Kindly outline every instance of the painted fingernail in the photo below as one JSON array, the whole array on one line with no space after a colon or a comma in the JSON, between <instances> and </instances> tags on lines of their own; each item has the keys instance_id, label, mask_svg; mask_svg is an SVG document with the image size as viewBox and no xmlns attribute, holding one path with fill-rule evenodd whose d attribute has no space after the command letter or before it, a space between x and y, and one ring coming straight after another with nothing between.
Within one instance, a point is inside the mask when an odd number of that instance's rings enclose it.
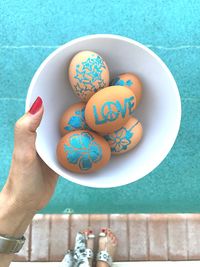
<instances>
[{"instance_id":1,"label":"painted fingernail","mask_svg":"<svg viewBox=\"0 0 200 267\"><path fill-rule=\"evenodd\" d=\"M102 228L102 232L105 232L107 230L104 228Z\"/></svg>"},{"instance_id":2,"label":"painted fingernail","mask_svg":"<svg viewBox=\"0 0 200 267\"><path fill-rule=\"evenodd\" d=\"M29 111L29 113L33 114L32 115L37 113L41 107L43 102L41 98L39 97L37 97L37 98L33 104L32 105Z\"/></svg>"},{"instance_id":3,"label":"painted fingernail","mask_svg":"<svg viewBox=\"0 0 200 267\"><path fill-rule=\"evenodd\" d=\"M94 232L91 230L89 230L89 233L92 234Z\"/></svg>"}]
</instances>

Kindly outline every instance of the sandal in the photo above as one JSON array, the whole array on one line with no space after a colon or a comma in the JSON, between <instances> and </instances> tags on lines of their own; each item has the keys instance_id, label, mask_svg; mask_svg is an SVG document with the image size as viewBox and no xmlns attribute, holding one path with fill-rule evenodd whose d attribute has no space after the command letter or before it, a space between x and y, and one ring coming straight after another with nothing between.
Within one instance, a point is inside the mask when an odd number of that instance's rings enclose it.
<instances>
[{"instance_id":1,"label":"sandal","mask_svg":"<svg viewBox=\"0 0 200 267\"><path fill-rule=\"evenodd\" d=\"M88 248L86 250L88 260L89 259L93 259L94 258L94 254L92 249ZM95 237L95 235L94 234L90 234L84 237L86 237L86 240L90 239L94 239Z\"/></svg>"},{"instance_id":2,"label":"sandal","mask_svg":"<svg viewBox=\"0 0 200 267\"><path fill-rule=\"evenodd\" d=\"M84 233L80 232L78 232L76 238L76 242L75 246L74 253L75 266L79 266L80 263L87 263L89 259L93 259L94 254L93 253L92 249L88 248L86 248L86 240L95 238L95 235L91 234L90 234L86 236Z\"/></svg>"},{"instance_id":3,"label":"sandal","mask_svg":"<svg viewBox=\"0 0 200 267\"><path fill-rule=\"evenodd\" d=\"M112 266L112 262L113 262L112 258L106 250L102 250L98 252L96 258L97 261L102 261L107 263L109 267L110 265L110 267ZM99 235L99 237L107 237L106 233L101 232Z\"/></svg>"},{"instance_id":4,"label":"sandal","mask_svg":"<svg viewBox=\"0 0 200 267\"><path fill-rule=\"evenodd\" d=\"M74 266L73 251L74 250L68 250L64 258L60 264L59 267L72 267Z\"/></svg>"}]
</instances>

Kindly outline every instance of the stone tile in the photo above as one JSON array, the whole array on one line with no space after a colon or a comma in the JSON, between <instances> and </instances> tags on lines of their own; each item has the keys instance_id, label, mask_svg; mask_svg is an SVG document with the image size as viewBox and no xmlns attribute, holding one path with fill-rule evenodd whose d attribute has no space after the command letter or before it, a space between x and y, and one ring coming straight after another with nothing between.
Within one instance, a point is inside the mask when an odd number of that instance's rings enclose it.
<instances>
[{"instance_id":1,"label":"stone tile","mask_svg":"<svg viewBox=\"0 0 200 267\"><path fill-rule=\"evenodd\" d=\"M49 248L49 260L52 261L60 261L63 259L66 252L69 246L69 216L71 215L64 215L54 214L56 215L51 215L50 225Z\"/></svg>"},{"instance_id":2,"label":"stone tile","mask_svg":"<svg viewBox=\"0 0 200 267\"><path fill-rule=\"evenodd\" d=\"M49 246L50 226L50 216L52 215L47 215L37 214L34 218L32 224L31 246L30 259L30 261L48 261L49 259Z\"/></svg>"},{"instance_id":3,"label":"stone tile","mask_svg":"<svg viewBox=\"0 0 200 267\"><path fill-rule=\"evenodd\" d=\"M14 261L23 262L25 262L29 260L29 252L30 240L31 224L27 229L24 235L26 239L25 243L21 250L14 256Z\"/></svg>"},{"instance_id":4,"label":"stone tile","mask_svg":"<svg viewBox=\"0 0 200 267\"><path fill-rule=\"evenodd\" d=\"M89 224L89 215L87 214L72 214L74 215L70 215L69 222L70 223L69 228L69 249L74 249L75 239L77 232L81 231L88 228Z\"/></svg>"},{"instance_id":5,"label":"stone tile","mask_svg":"<svg viewBox=\"0 0 200 267\"><path fill-rule=\"evenodd\" d=\"M168 238L167 234L168 228L167 230L168 222L168 216L163 214L153 214L148 217L148 230L149 250L149 260L167 260L168 258Z\"/></svg>"},{"instance_id":6,"label":"stone tile","mask_svg":"<svg viewBox=\"0 0 200 267\"><path fill-rule=\"evenodd\" d=\"M200 214L188 214L187 216L188 234L188 256L189 260L199 260L200 258Z\"/></svg>"},{"instance_id":7,"label":"stone tile","mask_svg":"<svg viewBox=\"0 0 200 267\"><path fill-rule=\"evenodd\" d=\"M128 237L129 239L128 232L128 224L127 215L125 214L111 214L110 217L110 228L115 234L118 239L118 245L115 258L115 261L124 261L128 259L129 257L129 250L128 246L129 244Z\"/></svg>"},{"instance_id":8,"label":"stone tile","mask_svg":"<svg viewBox=\"0 0 200 267\"><path fill-rule=\"evenodd\" d=\"M182 214L170 214L168 221L168 232L169 252L169 260L187 260L188 256L187 231L187 226L186 215Z\"/></svg>"},{"instance_id":9,"label":"stone tile","mask_svg":"<svg viewBox=\"0 0 200 267\"><path fill-rule=\"evenodd\" d=\"M129 241L130 251L129 260L135 261L140 260L148 260L148 251L147 232L147 221L148 215L140 214L130 214L128 215L129 225Z\"/></svg>"}]
</instances>

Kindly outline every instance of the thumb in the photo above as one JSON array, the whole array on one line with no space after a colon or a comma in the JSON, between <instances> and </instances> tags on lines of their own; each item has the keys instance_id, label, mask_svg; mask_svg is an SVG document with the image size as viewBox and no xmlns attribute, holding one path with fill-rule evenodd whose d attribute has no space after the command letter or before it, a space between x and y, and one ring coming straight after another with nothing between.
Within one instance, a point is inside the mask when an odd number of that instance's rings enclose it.
<instances>
[{"instance_id":1,"label":"thumb","mask_svg":"<svg viewBox=\"0 0 200 267\"><path fill-rule=\"evenodd\" d=\"M39 96L35 101L32 105L29 111L24 114L16 123L15 126L14 143L14 147L15 153L17 149L17 152L21 151L22 154L29 151L35 152L36 128L37 129L41 122L44 110L42 100Z\"/></svg>"}]
</instances>

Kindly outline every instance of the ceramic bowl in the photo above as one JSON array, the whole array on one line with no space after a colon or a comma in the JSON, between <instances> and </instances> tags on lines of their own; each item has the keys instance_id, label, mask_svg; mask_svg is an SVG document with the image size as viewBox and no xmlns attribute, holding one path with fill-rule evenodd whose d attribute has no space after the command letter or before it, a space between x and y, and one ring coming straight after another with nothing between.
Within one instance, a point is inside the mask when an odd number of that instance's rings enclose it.
<instances>
[{"instance_id":1,"label":"ceramic bowl","mask_svg":"<svg viewBox=\"0 0 200 267\"><path fill-rule=\"evenodd\" d=\"M100 188L107 188L125 185L133 182L143 177L151 172L162 162L169 152L173 145L177 136L180 125L181 117L181 104L179 92L175 81L170 71L161 59L153 52L148 48L134 40L119 36L107 34L99 34L79 38L62 45L47 57L36 72L29 87L26 102L26 112L38 95L43 99L44 105L44 115L41 123L37 131L36 147L37 151L40 156L48 166L61 176L75 183L86 186ZM71 59L77 52L83 50L91 50L100 54L106 61L110 70L111 75L111 79L120 73L129 72L135 73L141 78L143 85L143 95L139 106L135 112L135 116L140 120L143 126L144 134L141 142L131 151L120 156L113 156L106 167L94 173L82 175L70 172L62 167L59 163L56 156L56 147L60 137L59 129L58 125L60 117L64 110L71 104L79 101L72 91L68 80L67 67Z\"/></svg>"}]
</instances>

